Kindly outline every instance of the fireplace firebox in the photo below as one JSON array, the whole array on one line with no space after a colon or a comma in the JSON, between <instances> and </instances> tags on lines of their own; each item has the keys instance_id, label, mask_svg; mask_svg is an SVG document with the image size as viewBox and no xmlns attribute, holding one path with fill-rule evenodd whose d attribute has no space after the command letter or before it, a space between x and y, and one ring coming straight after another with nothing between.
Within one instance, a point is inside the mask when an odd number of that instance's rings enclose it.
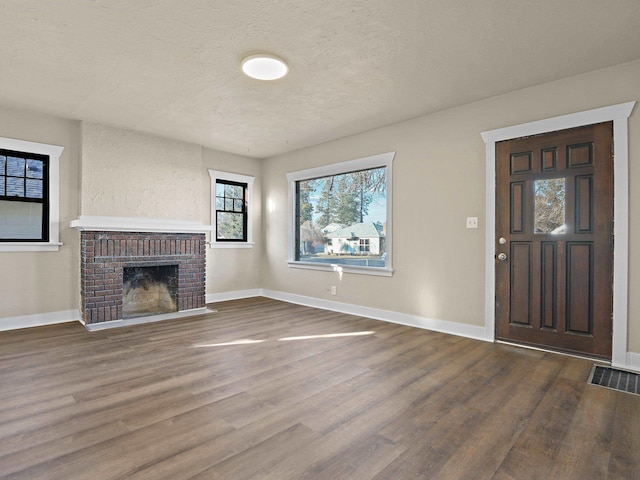
<instances>
[{"instance_id":1,"label":"fireplace firebox","mask_svg":"<svg viewBox=\"0 0 640 480\"><path fill-rule=\"evenodd\" d=\"M177 265L154 265L150 266L123 266L123 319L176 312L177 306L178 269Z\"/></svg>"}]
</instances>

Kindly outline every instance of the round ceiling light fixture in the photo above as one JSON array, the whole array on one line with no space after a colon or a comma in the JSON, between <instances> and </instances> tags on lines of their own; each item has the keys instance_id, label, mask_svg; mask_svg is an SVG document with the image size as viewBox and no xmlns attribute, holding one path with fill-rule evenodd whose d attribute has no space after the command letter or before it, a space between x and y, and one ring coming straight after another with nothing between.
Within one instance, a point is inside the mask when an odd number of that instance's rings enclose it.
<instances>
[{"instance_id":1,"label":"round ceiling light fixture","mask_svg":"<svg viewBox=\"0 0 640 480\"><path fill-rule=\"evenodd\" d=\"M288 72L288 67L284 60L276 56L268 54L254 54L243 59L241 64L242 70L249 77L260 80L275 80L284 77Z\"/></svg>"}]
</instances>

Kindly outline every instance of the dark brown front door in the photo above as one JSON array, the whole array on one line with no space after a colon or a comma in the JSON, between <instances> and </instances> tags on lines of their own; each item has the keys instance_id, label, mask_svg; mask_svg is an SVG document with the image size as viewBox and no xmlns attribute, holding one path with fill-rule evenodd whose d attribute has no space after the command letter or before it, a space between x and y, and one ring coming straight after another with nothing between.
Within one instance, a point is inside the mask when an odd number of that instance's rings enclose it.
<instances>
[{"instance_id":1,"label":"dark brown front door","mask_svg":"<svg viewBox=\"0 0 640 480\"><path fill-rule=\"evenodd\" d=\"M496 145L496 339L610 359L612 343L613 204L612 122L501 142Z\"/></svg>"}]
</instances>

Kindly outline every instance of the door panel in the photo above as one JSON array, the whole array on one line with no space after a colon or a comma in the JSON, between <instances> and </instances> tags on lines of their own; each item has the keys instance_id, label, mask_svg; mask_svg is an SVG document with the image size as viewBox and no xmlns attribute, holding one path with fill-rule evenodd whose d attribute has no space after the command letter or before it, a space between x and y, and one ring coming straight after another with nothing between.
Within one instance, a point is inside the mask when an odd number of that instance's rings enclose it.
<instances>
[{"instance_id":1,"label":"door panel","mask_svg":"<svg viewBox=\"0 0 640 480\"><path fill-rule=\"evenodd\" d=\"M555 242L542 242L541 251L542 258L541 259L541 319L540 324L542 329L553 330L557 330L557 303L556 299L557 283L557 246Z\"/></svg>"},{"instance_id":2,"label":"door panel","mask_svg":"<svg viewBox=\"0 0 640 480\"><path fill-rule=\"evenodd\" d=\"M531 305L532 281L531 268L532 264L531 253L531 245L527 242L511 242L511 260L512 258L511 266L517 265L517 268L512 268L511 277L511 296L510 300L511 312L511 322L523 325L531 325L532 310Z\"/></svg>"},{"instance_id":3,"label":"door panel","mask_svg":"<svg viewBox=\"0 0 640 480\"><path fill-rule=\"evenodd\" d=\"M612 252L613 200L612 122L502 142L496 144L496 239L502 239L496 245L496 257L496 338L504 340L606 358L611 357L612 292L613 256Z\"/></svg>"},{"instance_id":4,"label":"door panel","mask_svg":"<svg viewBox=\"0 0 640 480\"><path fill-rule=\"evenodd\" d=\"M592 290L593 280L593 268L592 243L582 243L572 242L567 244L567 264L568 268L567 277L567 332L592 335L593 334L592 323L593 311L592 304L593 294Z\"/></svg>"}]
</instances>

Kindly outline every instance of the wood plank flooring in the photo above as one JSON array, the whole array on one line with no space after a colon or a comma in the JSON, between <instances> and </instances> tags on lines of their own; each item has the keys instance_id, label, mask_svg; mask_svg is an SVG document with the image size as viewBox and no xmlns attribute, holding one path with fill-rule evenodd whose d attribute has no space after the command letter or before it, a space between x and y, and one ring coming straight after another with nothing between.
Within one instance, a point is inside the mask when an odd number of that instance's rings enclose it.
<instances>
[{"instance_id":1,"label":"wood plank flooring","mask_svg":"<svg viewBox=\"0 0 640 480\"><path fill-rule=\"evenodd\" d=\"M183 319L90 333L75 323L0 333L0 479L58 480L227 479L348 479L640 479L640 397L586 384L592 362L577 358L488 343L260 298L216 303L217 313Z\"/></svg>"}]
</instances>

